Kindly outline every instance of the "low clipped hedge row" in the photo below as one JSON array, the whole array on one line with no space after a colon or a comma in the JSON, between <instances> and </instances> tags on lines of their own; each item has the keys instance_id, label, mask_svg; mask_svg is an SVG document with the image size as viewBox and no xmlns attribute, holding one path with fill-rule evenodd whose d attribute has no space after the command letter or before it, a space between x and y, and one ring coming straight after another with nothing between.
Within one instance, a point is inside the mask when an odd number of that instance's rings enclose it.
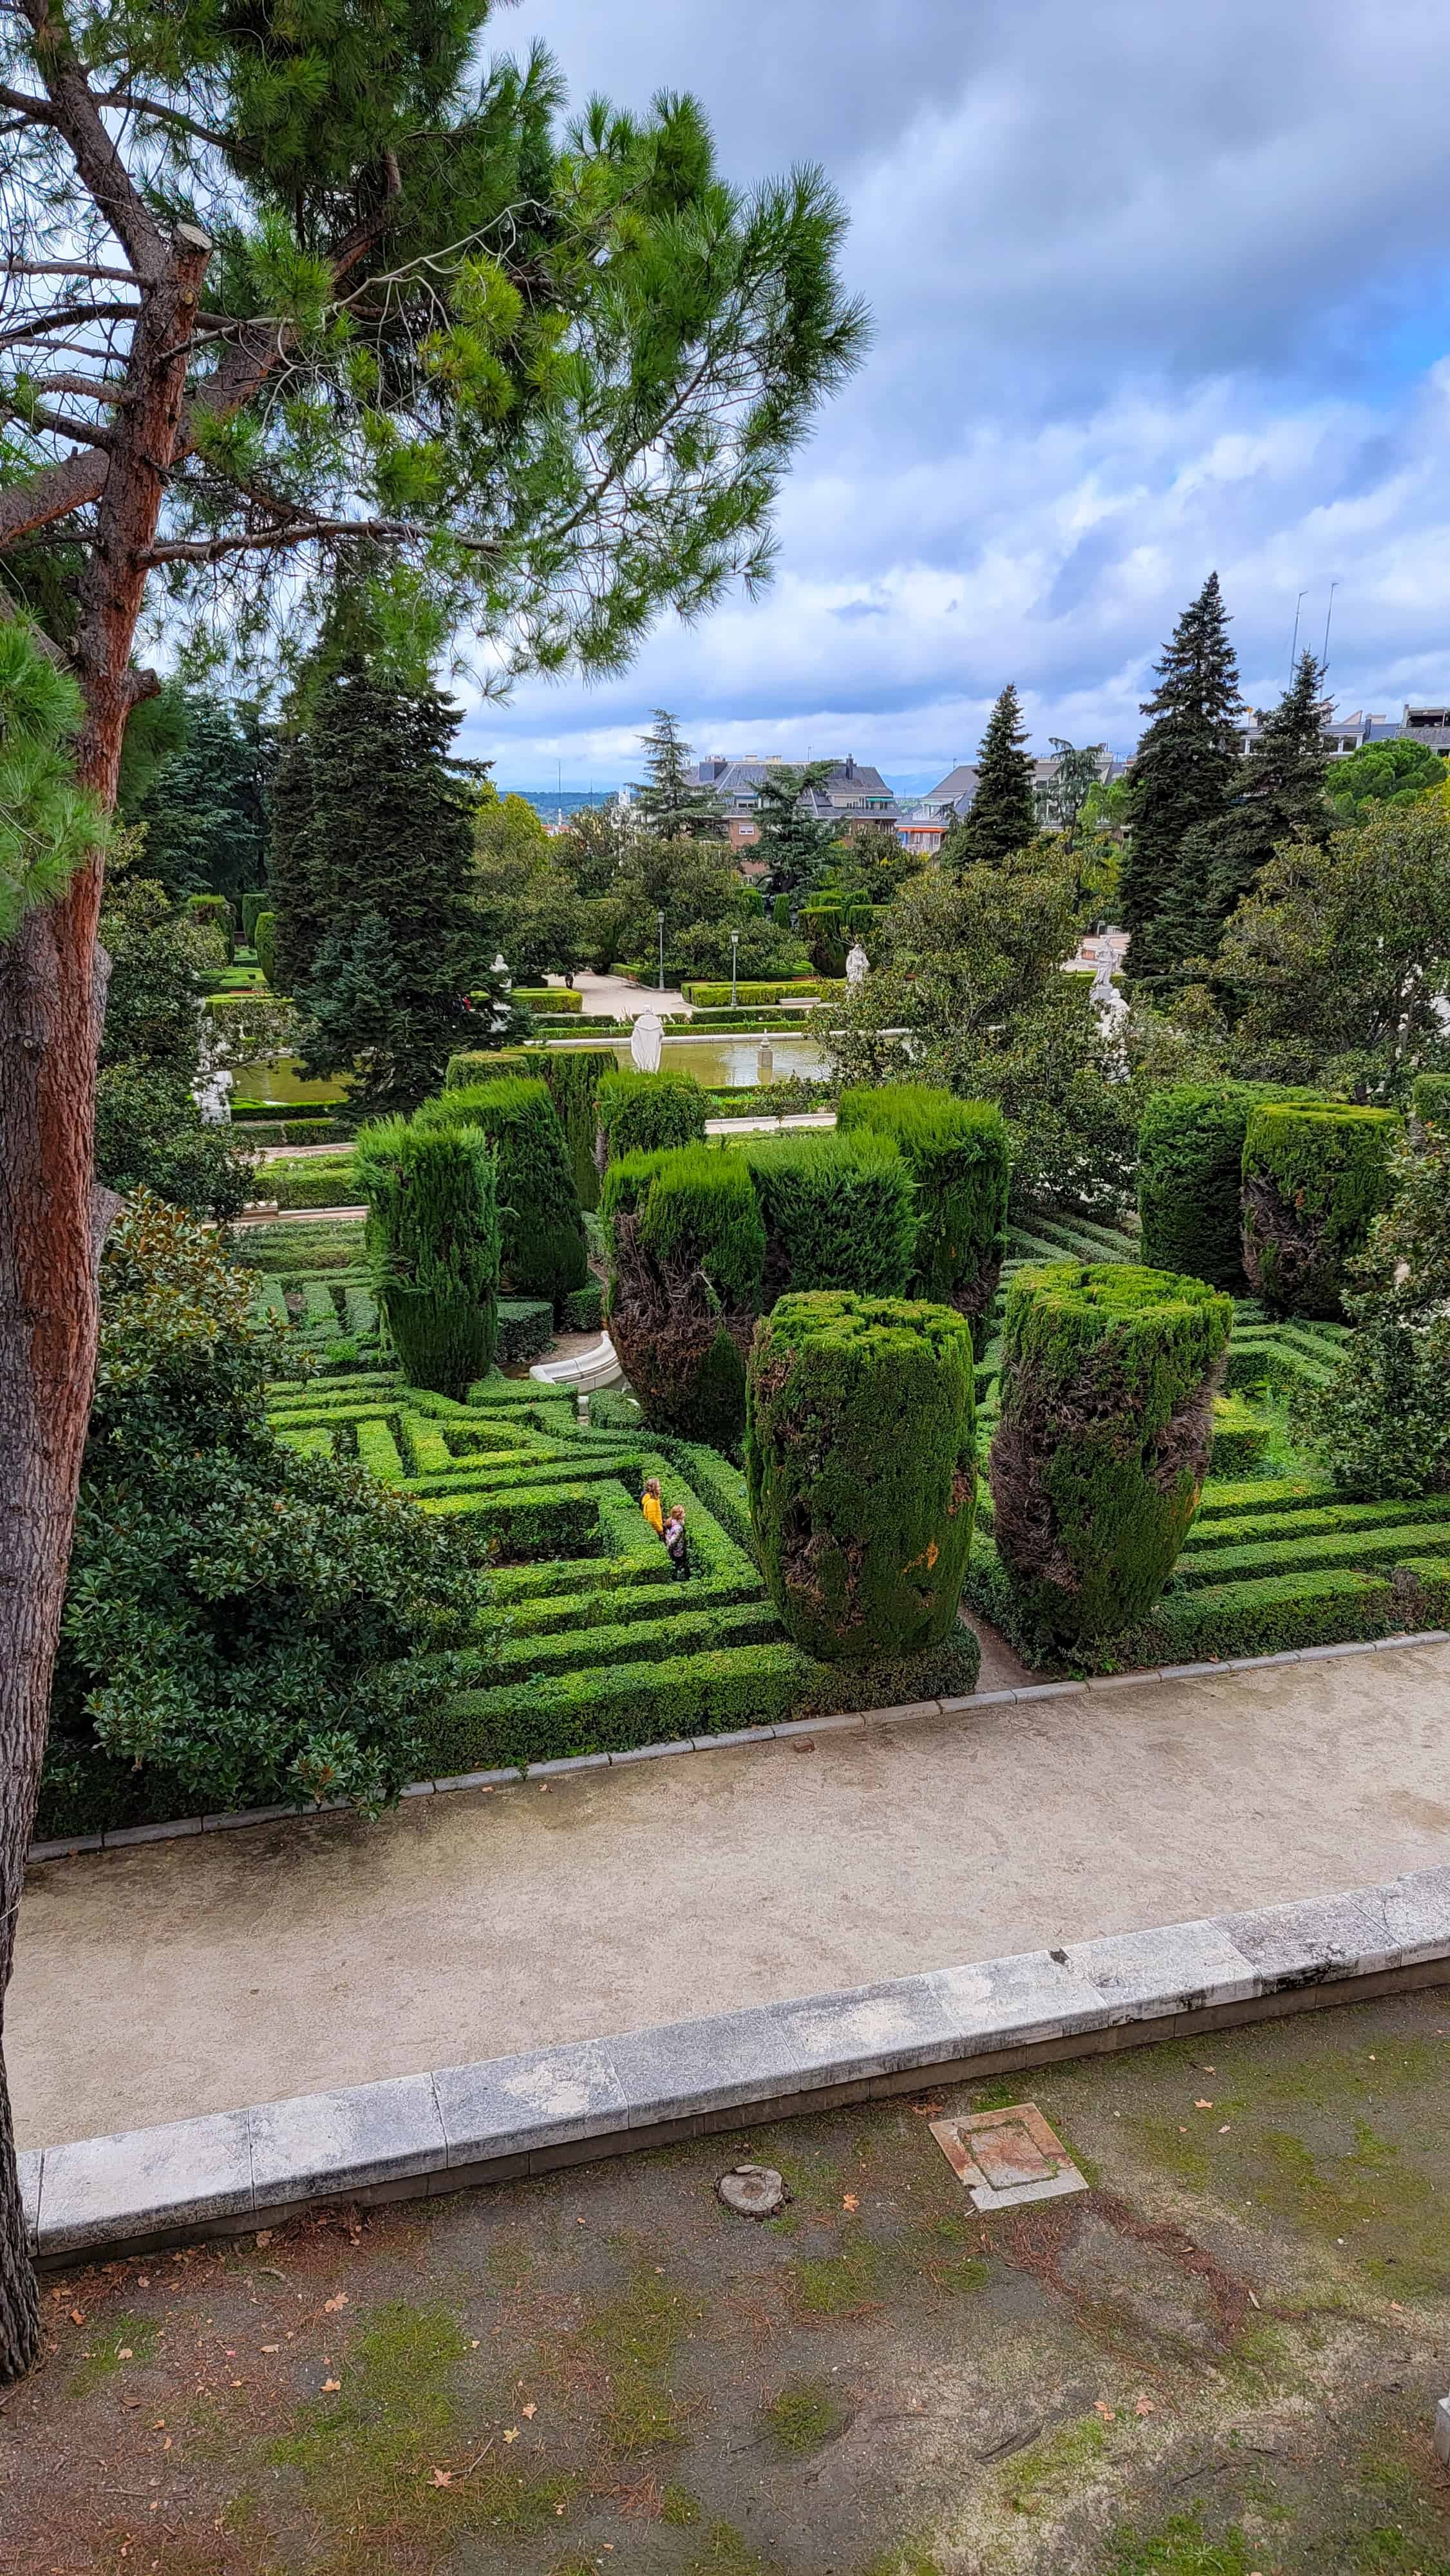
<instances>
[{"instance_id":1,"label":"low clipped hedge row","mask_svg":"<svg viewBox=\"0 0 1450 2576\"><path fill-rule=\"evenodd\" d=\"M291 1163L278 1162L265 1164L256 1176L255 1189L259 1202L276 1204L280 1210L298 1210L361 1205L361 1189L352 1153L334 1158L319 1158Z\"/></svg>"},{"instance_id":2,"label":"low clipped hedge row","mask_svg":"<svg viewBox=\"0 0 1450 2576\"><path fill-rule=\"evenodd\" d=\"M748 981L737 979L732 1002L732 987L729 980L708 982L700 981L686 982L682 987L684 999L693 1008L721 1010L736 1007L755 1007L771 1005L785 999L817 998L836 988L818 978L804 978Z\"/></svg>"},{"instance_id":3,"label":"low clipped hedge row","mask_svg":"<svg viewBox=\"0 0 1450 2576\"><path fill-rule=\"evenodd\" d=\"M569 988L531 988L513 987L510 997L514 1003L531 1011L544 1011L552 1015L572 1017L582 1014L583 1004L582 992Z\"/></svg>"}]
</instances>

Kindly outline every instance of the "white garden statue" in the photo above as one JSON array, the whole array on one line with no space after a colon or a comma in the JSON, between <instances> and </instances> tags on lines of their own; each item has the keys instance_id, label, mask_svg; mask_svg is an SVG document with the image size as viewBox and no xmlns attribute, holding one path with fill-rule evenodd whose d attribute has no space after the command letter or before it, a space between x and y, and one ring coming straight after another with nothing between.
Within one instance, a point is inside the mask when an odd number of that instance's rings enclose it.
<instances>
[{"instance_id":1,"label":"white garden statue","mask_svg":"<svg viewBox=\"0 0 1450 2576\"><path fill-rule=\"evenodd\" d=\"M863 947L858 940L853 943L846 960L846 979L849 988L856 990L862 986L870 973L870 961Z\"/></svg>"},{"instance_id":2,"label":"white garden statue","mask_svg":"<svg viewBox=\"0 0 1450 2576\"><path fill-rule=\"evenodd\" d=\"M662 1057L663 1027L657 1012L651 1007L644 1010L634 1020L631 1038L631 1057L636 1070L652 1073L659 1071Z\"/></svg>"}]
</instances>

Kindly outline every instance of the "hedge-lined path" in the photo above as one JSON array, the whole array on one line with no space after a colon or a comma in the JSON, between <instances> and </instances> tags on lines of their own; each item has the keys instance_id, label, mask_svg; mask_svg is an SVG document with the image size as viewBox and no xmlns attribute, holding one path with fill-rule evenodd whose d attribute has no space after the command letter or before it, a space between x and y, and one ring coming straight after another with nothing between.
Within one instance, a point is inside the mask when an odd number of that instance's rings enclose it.
<instances>
[{"instance_id":1,"label":"hedge-lined path","mask_svg":"<svg viewBox=\"0 0 1450 2576\"><path fill-rule=\"evenodd\" d=\"M7 2012L7 2049L20 2143L33 2146L1058 1943L1352 1887L1450 1860L1450 1645L1433 1645L1010 1705L954 1717L725 1748L499 1788L412 1799L375 1827L338 1814L49 1862L31 1872Z\"/></svg>"}]
</instances>

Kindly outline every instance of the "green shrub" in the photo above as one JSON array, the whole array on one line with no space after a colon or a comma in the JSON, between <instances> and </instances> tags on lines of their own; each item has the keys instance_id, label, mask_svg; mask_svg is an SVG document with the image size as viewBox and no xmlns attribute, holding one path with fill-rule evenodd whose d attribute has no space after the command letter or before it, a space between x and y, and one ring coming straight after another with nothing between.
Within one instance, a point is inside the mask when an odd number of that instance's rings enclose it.
<instances>
[{"instance_id":1,"label":"green shrub","mask_svg":"<svg viewBox=\"0 0 1450 2576\"><path fill-rule=\"evenodd\" d=\"M1281 1100L1317 1101L1323 1096L1262 1083L1226 1082L1177 1084L1150 1097L1139 1130L1138 1202L1143 1260L1147 1265L1200 1278L1232 1292L1243 1288L1241 1200L1243 1148L1250 1113L1257 1107Z\"/></svg>"},{"instance_id":2,"label":"green shrub","mask_svg":"<svg viewBox=\"0 0 1450 2576\"><path fill-rule=\"evenodd\" d=\"M1425 1073L1417 1076L1412 1089L1412 1114L1423 1128L1450 1126L1450 1074Z\"/></svg>"},{"instance_id":3,"label":"green shrub","mask_svg":"<svg viewBox=\"0 0 1450 2576\"><path fill-rule=\"evenodd\" d=\"M784 1296L757 1332L750 1359L746 1469L753 1523L768 1589L793 1640L818 1660L859 1664L940 1644L955 1628L973 1527L975 1492L974 1365L970 1325L951 1308L843 1293Z\"/></svg>"},{"instance_id":4,"label":"green shrub","mask_svg":"<svg viewBox=\"0 0 1450 2576\"><path fill-rule=\"evenodd\" d=\"M587 1265L577 1192L570 1176L564 1133L547 1086L542 1080L506 1075L468 1087L448 1089L423 1103L416 1116L420 1124L477 1124L495 1148L498 1162L498 1199L502 1228L503 1276L516 1293L550 1297L557 1312L565 1296L585 1282Z\"/></svg>"},{"instance_id":5,"label":"green shrub","mask_svg":"<svg viewBox=\"0 0 1450 2576\"><path fill-rule=\"evenodd\" d=\"M1209 1472L1218 1479L1251 1475L1263 1458L1270 1444L1271 1425L1238 1395L1215 1396L1212 1411L1212 1434Z\"/></svg>"},{"instance_id":6,"label":"green shrub","mask_svg":"<svg viewBox=\"0 0 1450 2576\"><path fill-rule=\"evenodd\" d=\"M469 1050L456 1053L449 1058L445 1074L445 1089L471 1087L483 1081L524 1076L542 1078L544 1055L543 1049L514 1047L490 1051Z\"/></svg>"},{"instance_id":7,"label":"green shrub","mask_svg":"<svg viewBox=\"0 0 1450 2576\"><path fill-rule=\"evenodd\" d=\"M993 1103L963 1100L923 1085L904 1084L844 1091L839 1104L839 1125L846 1130L866 1126L893 1137L906 1161L916 1188L917 1235L911 1286L913 1295L952 1306L971 1317L979 1356L986 1345L990 1315L1006 1246L1006 1221L1010 1171L1008 1131L1000 1109Z\"/></svg>"},{"instance_id":8,"label":"green shrub","mask_svg":"<svg viewBox=\"0 0 1450 2576\"><path fill-rule=\"evenodd\" d=\"M818 979L803 977L786 980L737 982L732 1005L731 982L688 982L682 988L685 1001L693 1007L713 1009L767 1005L786 997L805 998L818 994L820 987Z\"/></svg>"},{"instance_id":9,"label":"green shrub","mask_svg":"<svg viewBox=\"0 0 1450 2576\"><path fill-rule=\"evenodd\" d=\"M1252 1287L1274 1309L1331 1318L1340 1314L1345 1265L1362 1249L1374 1218L1388 1202L1390 1156L1402 1133L1399 1117L1388 1109L1280 1103L1258 1107L1250 1113L1243 1150L1243 1265Z\"/></svg>"},{"instance_id":10,"label":"green shrub","mask_svg":"<svg viewBox=\"0 0 1450 2576\"><path fill-rule=\"evenodd\" d=\"M606 1165L625 1155L660 1151L704 1141L707 1097L694 1075L661 1071L653 1074L610 1068L597 1084L597 1117Z\"/></svg>"},{"instance_id":11,"label":"green shrub","mask_svg":"<svg viewBox=\"0 0 1450 2576\"><path fill-rule=\"evenodd\" d=\"M203 892L189 895L185 908L190 919L199 926L216 931L223 942L228 960L233 956L235 941L235 923L231 905L224 895Z\"/></svg>"},{"instance_id":12,"label":"green shrub","mask_svg":"<svg viewBox=\"0 0 1450 2576\"><path fill-rule=\"evenodd\" d=\"M766 1238L750 1176L743 1159L696 1145L669 1152L628 1155L608 1165L600 1203L610 1245L609 1328L627 1377L648 1423L724 1447L739 1438L745 1417L745 1352L759 1300Z\"/></svg>"},{"instance_id":13,"label":"green shrub","mask_svg":"<svg viewBox=\"0 0 1450 2576\"><path fill-rule=\"evenodd\" d=\"M744 1139L738 1148L751 1173L765 1229L764 1301L768 1307L785 1291L847 1290L870 1296L903 1296L913 1265L916 1230L914 1191L909 1171L892 1137L863 1128L845 1132L794 1132Z\"/></svg>"},{"instance_id":14,"label":"green shrub","mask_svg":"<svg viewBox=\"0 0 1450 2576\"><path fill-rule=\"evenodd\" d=\"M561 1322L562 1330L573 1333L599 1332L603 1326L603 1291L599 1280L591 1278L583 1287L571 1293L564 1301Z\"/></svg>"},{"instance_id":15,"label":"green shrub","mask_svg":"<svg viewBox=\"0 0 1450 2576\"><path fill-rule=\"evenodd\" d=\"M1232 1303L1199 1280L1129 1265L1065 1263L1017 1274L1008 1293L1002 1334L1001 1411L990 1463L996 1548L1015 1584L1023 1630L1053 1644L1109 1637L1144 1617L1167 1581L1196 1508L1212 1439L1212 1401L1229 1337Z\"/></svg>"},{"instance_id":16,"label":"green shrub","mask_svg":"<svg viewBox=\"0 0 1450 2576\"><path fill-rule=\"evenodd\" d=\"M269 890L262 889L242 893L240 900L240 908L242 933L241 946L255 949L255 927L259 916L270 907L271 898Z\"/></svg>"},{"instance_id":17,"label":"green shrub","mask_svg":"<svg viewBox=\"0 0 1450 2576\"><path fill-rule=\"evenodd\" d=\"M594 1048L549 1049L538 1068L548 1085L564 1132L570 1167L582 1208L593 1209L599 1204L599 1178L595 1157L598 1122L597 1094L602 1081L615 1076L618 1064L612 1049Z\"/></svg>"},{"instance_id":18,"label":"green shrub","mask_svg":"<svg viewBox=\"0 0 1450 2576\"><path fill-rule=\"evenodd\" d=\"M369 1206L367 1243L374 1290L406 1381L459 1399L492 1365L496 1340L500 1245L495 1153L478 1127L433 1128L395 1118L363 1129L355 1156L358 1181Z\"/></svg>"},{"instance_id":19,"label":"green shrub","mask_svg":"<svg viewBox=\"0 0 1450 2576\"><path fill-rule=\"evenodd\" d=\"M353 1156L349 1154L335 1158L319 1157L290 1162L274 1161L263 1165L255 1177L254 1190L257 1199L273 1201L281 1209L308 1209L361 1204L360 1186Z\"/></svg>"},{"instance_id":20,"label":"green shrub","mask_svg":"<svg viewBox=\"0 0 1450 2576\"><path fill-rule=\"evenodd\" d=\"M253 930L252 942L257 962L266 980L267 985L275 991L276 985L276 915L271 909L263 909L256 917Z\"/></svg>"},{"instance_id":21,"label":"green shrub","mask_svg":"<svg viewBox=\"0 0 1450 2576\"><path fill-rule=\"evenodd\" d=\"M514 987L510 997L514 1004L536 1011L546 1011L552 1015L571 1016L582 1013L583 993L567 988L535 988L529 989Z\"/></svg>"}]
</instances>

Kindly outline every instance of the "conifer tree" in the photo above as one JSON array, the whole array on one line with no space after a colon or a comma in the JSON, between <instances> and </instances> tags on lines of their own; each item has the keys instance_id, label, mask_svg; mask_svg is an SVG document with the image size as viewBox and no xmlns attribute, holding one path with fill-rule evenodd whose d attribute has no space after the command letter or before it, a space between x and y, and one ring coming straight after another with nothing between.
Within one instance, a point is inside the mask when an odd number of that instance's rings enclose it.
<instances>
[{"instance_id":1,"label":"conifer tree","mask_svg":"<svg viewBox=\"0 0 1450 2576\"><path fill-rule=\"evenodd\" d=\"M1016 686L1010 682L993 705L978 756L976 790L967 816L947 835L940 857L950 871L978 862L997 864L1013 851L1029 845L1036 836L1032 760L1023 748L1026 738Z\"/></svg>"},{"instance_id":2,"label":"conifer tree","mask_svg":"<svg viewBox=\"0 0 1450 2576\"><path fill-rule=\"evenodd\" d=\"M1324 845L1335 818L1325 790L1329 758L1324 746L1323 672L1313 652L1300 656L1292 684L1274 710L1255 710L1261 731L1238 770L1227 807L1219 819L1201 824L1185 836L1163 916L1163 945L1174 961L1216 955L1228 917L1283 841Z\"/></svg>"},{"instance_id":3,"label":"conifer tree","mask_svg":"<svg viewBox=\"0 0 1450 2576\"><path fill-rule=\"evenodd\" d=\"M273 758L273 738L254 703L230 704L197 690L178 695L183 738L179 748L160 764L133 813L147 825L146 861L149 873L176 895L208 890L224 894L237 907L244 890L261 885L264 873L267 797ZM121 799L128 820L133 810Z\"/></svg>"},{"instance_id":4,"label":"conifer tree","mask_svg":"<svg viewBox=\"0 0 1450 2576\"><path fill-rule=\"evenodd\" d=\"M769 767L760 781L755 799L758 836L756 855L770 867L769 892L797 899L815 884L834 849L840 828L834 819L819 817L801 800L830 773L832 763L824 761L798 766Z\"/></svg>"},{"instance_id":5,"label":"conifer tree","mask_svg":"<svg viewBox=\"0 0 1450 2576\"><path fill-rule=\"evenodd\" d=\"M655 838L671 841L682 838L716 840L724 837L723 817L714 790L698 783L689 775L693 756L692 746L680 738L676 717L666 709L655 709L653 728L640 737L648 779L632 783L637 809L646 828Z\"/></svg>"},{"instance_id":6,"label":"conifer tree","mask_svg":"<svg viewBox=\"0 0 1450 2576\"><path fill-rule=\"evenodd\" d=\"M1180 853L1188 833L1223 816L1238 766L1236 731L1241 707L1236 660L1230 641L1217 572L1213 572L1180 620L1156 670L1160 685L1140 709L1151 720L1139 744L1132 775L1131 832L1121 880L1122 920L1133 936L1127 967L1136 978L1161 974L1177 963L1168 909L1185 898L1176 881Z\"/></svg>"},{"instance_id":7,"label":"conifer tree","mask_svg":"<svg viewBox=\"0 0 1450 2576\"><path fill-rule=\"evenodd\" d=\"M299 993L311 974L312 966L327 929L320 886L312 865L310 835L313 795L310 734L302 732L288 741L281 755L274 780L269 825L267 873L271 896L273 962L267 978L281 994Z\"/></svg>"}]
</instances>

